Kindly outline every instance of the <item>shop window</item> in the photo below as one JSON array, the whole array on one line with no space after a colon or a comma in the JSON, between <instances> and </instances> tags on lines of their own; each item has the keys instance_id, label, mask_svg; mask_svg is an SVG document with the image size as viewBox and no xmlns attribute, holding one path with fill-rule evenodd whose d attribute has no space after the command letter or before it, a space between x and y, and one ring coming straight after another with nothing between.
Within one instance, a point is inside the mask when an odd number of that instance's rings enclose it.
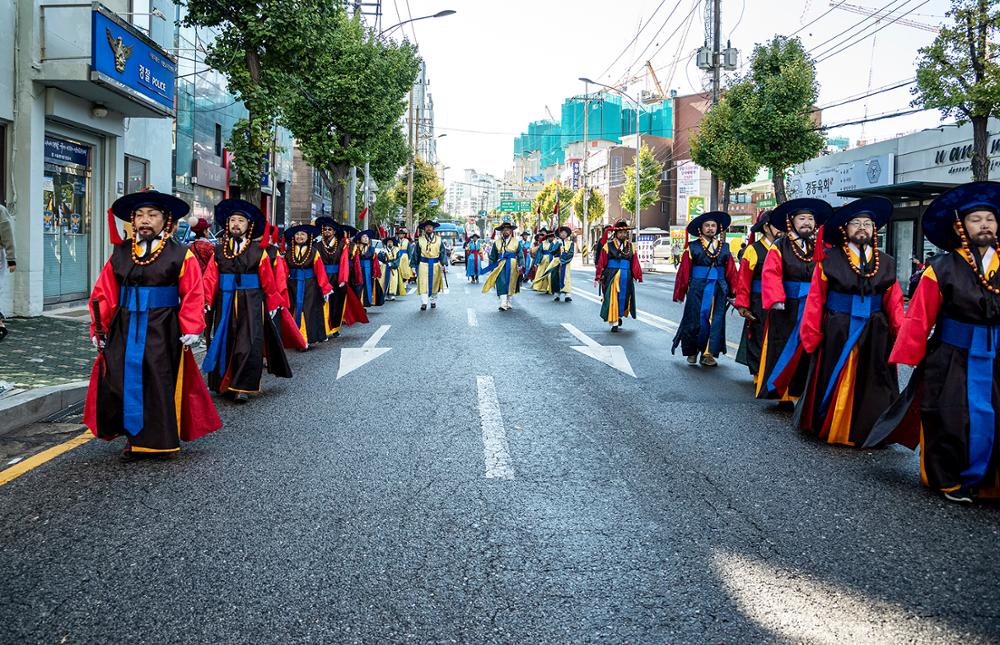
<instances>
[{"instance_id":1,"label":"shop window","mask_svg":"<svg viewBox=\"0 0 1000 645\"><path fill-rule=\"evenodd\" d=\"M128 0L128 17L131 23L138 28L148 34L150 33L151 19L151 10L152 12L151 0Z\"/></svg>"},{"instance_id":2,"label":"shop window","mask_svg":"<svg viewBox=\"0 0 1000 645\"><path fill-rule=\"evenodd\" d=\"M215 125L215 135L214 140L215 154L217 157L221 157L223 152L222 137L222 128L221 124L217 123Z\"/></svg>"},{"instance_id":3,"label":"shop window","mask_svg":"<svg viewBox=\"0 0 1000 645\"><path fill-rule=\"evenodd\" d=\"M148 162L141 159L125 155L126 194L138 192L148 185Z\"/></svg>"}]
</instances>

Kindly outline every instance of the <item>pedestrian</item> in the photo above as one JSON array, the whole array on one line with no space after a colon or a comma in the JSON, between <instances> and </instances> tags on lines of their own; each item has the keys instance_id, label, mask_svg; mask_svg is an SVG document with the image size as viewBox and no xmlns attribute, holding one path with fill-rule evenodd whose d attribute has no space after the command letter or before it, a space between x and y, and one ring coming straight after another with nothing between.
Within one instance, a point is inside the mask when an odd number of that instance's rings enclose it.
<instances>
[{"instance_id":1,"label":"pedestrian","mask_svg":"<svg viewBox=\"0 0 1000 645\"><path fill-rule=\"evenodd\" d=\"M815 435L828 443L860 447L867 438L879 416L899 395L897 370L888 363L891 347L904 318L903 295L897 279L895 260L878 249L876 232L890 220L893 208L890 200L880 197L857 199L839 208L823 225L823 239L816 242L830 246L815 254L816 264L800 330L803 350L812 356L804 395L797 404L796 419L799 428Z\"/></svg>"},{"instance_id":2,"label":"pedestrian","mask_svg":"<svg viewBox=\"0 0 1000 645\"><path fill-rule=\"evenodd\" d=\"M508 222L503 222L494 231L494 241L489 256L490 264L482 271L488 274L482 289L482 293L487 293L495 287L498 298L498 307L500 311L508 311L512 309L513 296L520 291L521 276L518 267L520 254L519 249L520 243L513 235L514 225ZM496 238L498 232L500 237Z\"/></svg>"},{"instance_id":3,"label":"pedestrian","mask_svg":"<svg viewBox=\"0 0 1000 645\"><path fill-rule=\"evenodd\" d=\"M673 266L675 270L679 268L680 263L681 263L684 250L681 244L675 241L671 248L671 254Z\"/></svg>"},{"instance_id":4,"label":"pedestrian","mask_svg":"<svg viewBox=\"0 0 1000 645\"><path fill-rule=\"evenodd\" d=\"M552 235L548 229L544 227L539 230L540 237L534 263L536 265L535 274L532 284L532 290L548 293L548 278L546 275L546 270L553 257L552 244Z\"/></svg>"},{"instance_id":5,"label":"pedestrian","mask_svg":"<svg viewBox=\"0 0 1000 645\"><path fill-rule=\"evenodd\" d=\"M332 290L315 238L320 235L320 229L312 225L303 224L288 228L284 233L286 248L286 261L289 269L287 283L289 304L296 327L309 346L327 340L326 325L326 306Z\"/></svg>"},{"instance_id":6,"label":"pedestrian","mask_svg":"<svg viewBox=\"0 0 1000 645\"><path fill-rule=\"evenodd\" d=\"M112 203L112 215L132 225L133 237L115 245L91 293L89 304L91 315L90 336L99 353L93 368L85 402L84 423L96 437L109 441L125 434L127 440L121 459L129 462L141 456L162 455L179 452L181 441L192 441L222 426L191 350L206 326L203 313L204 289L200 264L188 248L168 234L172 223L188 213L188 204L171 195L148 191L123 196Z\"/></svg>"},{"instance_id":7,"label":"pedestrian","mask_svg":"<svg viewBox=\"0 0 1000 645\"><path fill-rule=\"evenodd\" d=\"M481 268L482 250L482 245L479 235L475 233L468 237L464 245L465 252L466 274L469 283L478 283Z\"/></svg>"},{"instance_id":8,"label":"pedestrian","mask_svg":"<svg viewBox=\"0 0 1000 645\"><path fill-rule=\"evenodd\" d=\"M555 294L554 302L559 302L562 297L567 302L571 302L572 283L570 266L575 254L575 242L572 238L572 230L566 226L561 226L555 230L555 238L550 248L553 256L541 277L543 286L542 293Z\"/></svg>"},{"instance_id":9,"label":"pedestrian","mask_svg":"<svg viewBox=\"0 0 1000 645\"><path fill-rule=\"evenodd\" d=\"M865 443L865 448L892 441L912 448L919 444L921 482L950 501L969 504L976 498L1000 498L1000 368L997 356L1000 343L1000 248L997 241L1000 182L974 182L951 189L934 200L920 219L926 239L944 251L932 258L919 283L888 362L916 366L903 395L886 411Z\"/></svg>"},{"instance_id":10,"label":"pedestrian","mask_svg":"<svg viewBox=\"0 0 1000 645\"><path fill-rule=\"evenodd\" d=\"M815 267L814 255L816 230L832 214L832 207L822 199L798 198L779 204L771 213L770 224L786 234L777 240L766 256L762 276L762 304L767 313L767 325L762 347L761 370L757 386L757 399L775 399L782 403L795 402L803 391L808 369L807 363L800 360L803 352L800 340L800 324Z\"/></svg>"},{"instance_id":11,"label":"pedestrian","mask_svg":"<svg viewBox=\"0 0 1000 645\"><path fill-rule=\"evenodd\" d=\"M396 296L406 296L406 285L401 276L400 269L400 262L403 255L397 247L395 237L387 237L383 239L383 249L380 254L380 261L385 264L384 275L384 290L387 300L392 301L396 300Z\"/></svg>"},{"instance_id":12,"label":"pedestrian","mask_svg":"<svg viewBox=\"0 0 1000 645\"><path fill-rule=\"evenodd\" d=\"M197 259L202 270L204 272L211 258L214 254L214 243L208 239L207 234L210 224L206 218L198 218L195 224L190 227L191 231L195 236L189 246Z\"/></svg>"},{"instance_id":13,"label":"pedestrian","mask_svg":"<svg viewBox=\"0 0 1000 645\"><path fill-rule=\"evenodd\" d=\"M531 249L533 245L531 239L531 232L525 229L520 235L521 239L518 246L519 258L519 270L522 280L527 279L531 266L532 253Z\"/></svg>"},{"instance_id":14,"label":"pedestrian","mask_svg":"<svg viewBox=\"0 0 1000 645\"><path fill-rule=\"evenodd\" d=\"M266 229L266 218L255 205L240 199L226 199L215 206L215 222L225 232L205 273L205 301L213 315L213 337L202 364L209 386L217 393L232 397L238 405L247 402L250 394L259 393L265 364L268 372L281 378L290 378L292 374L274 319L282 304L271 266L264 249L253 241Z\"/></svg>"},{"instance_id":15,"label":"pedestrian","mask_svg":"<svg viewBox=\"0 0 1000 645\"><path fill-rule=\"evenodd\" d=\"M346 227L339 225L331 217L323 216L316 219L315 224L320 228L321 236L318 247L328 280L333 290L325 305L327 325L326 330L328 337L339 337L343 326L350 326L355 323L367 323L368 319L364 308L350 284L353 267L351 256L351 248Z\"/></svg>"},{"instance_id":16,"label":"pedestrian","mask_svg":"<svg viewBox=\"0 0 1000 645\"><path fill-rule=\"evenodd\" d=\"M400 273L401 279L405 282L410 282L415 279L415 275L412 258L413 259L414 245L407 228L401 224L396 226L396 232L395 236L400 255L399 257L400 265Z\"/></svg>"},{"instance_id":17,"label":"pedestrian","mask_svg":"<svg viewBox=\"0 0 1000 645\"><path fill-rule=\"evenodd\" d=\"M14 273L16 270L16 261L15 244L12 227L12 222L8 209L2 204L0 204L0 247L6 260L6 273ZM5 318L2 312L0 312L0 342L9 334L5 324ZM0 269L0 275L4 271ZM3 284L3 280L0 280L0 284Z\"/></svg>"},{"instance_id":18,"label":"pedestrian","mask_svg":"<svg viewBox=\"0 0 1000 645\"><path fill-rule=\"evenodd\" d=\"M748 246L743 256L738 274L734 306L744 321L740 344L736 357L736 361L747 366L752 376L755 389L758 383L764 333L767 322L767 311L763 307L761 278L766 257L780 233L770 222L771 211L764 211L758 217L757 221L751 228L751 234L757 238Z\"/></svg>"},{"instance_id":19,"label":"pedestrian","mask_svg":"<svg viewBox=\"0 0 1000 645\"><path fill-rule=\"evenodd\" d=\"M698 238L691 242L683 257L676 277L673 298L674 302L686 301L683 315L672 344L672 353L680 346L688 364L694 366L698 364L708 367L718 366L716 357L726 352L726 315L727 299L734 296L736 280L736 266L729 246L724 240L724 233L731 223L730 215L720 211L711 211L698 216L689 223L686 234Z\"/></svg>"},{"instance_id":20,"label":"pedestrian","mask_svg":"<svg viewBox=\"0 0 1000 645\"><path fill-rule=\"evenodd\" d=\"M608 227L601 241L596 270L601 282L602 301L601 314L602 319L611 324L611 332L619 332L626 315L636 319L635 281L642 282L642 271L632 243L629 238L631 228L625 220L620 220L612 227Z\"/></svg>"},{"instance_id":21,"label":"pedestrian","mask_svg":"<svg viewBox=\"0 0 1000 645\"><path fill-rule=\"evenodd\" d=\"M414 253L413 260L417 270L417 291L421 299L421 311L427 310L428 304L432 310L436 308L438 295L443 287L444 275L446 271L447 255L442 239L435 231L441 225L431 220L426 220L419 225L421 234L414 245Z\"/></svg>"},{"instance_id":22,"label":"pedestrian","mask_svg":"<svg viewBox=\"0 0 1000 645\"><path fill-rule=\"evenodd\" d=\"M377 257L376 251L371 240L377 237L377 233L373 229L357 232L354 238L354 256L360 268L360 280L356 281L355 291L365 308L383 306L385 299L385 294L380 280L381 274L381 265Z\"/></svg>"}]
</instances>

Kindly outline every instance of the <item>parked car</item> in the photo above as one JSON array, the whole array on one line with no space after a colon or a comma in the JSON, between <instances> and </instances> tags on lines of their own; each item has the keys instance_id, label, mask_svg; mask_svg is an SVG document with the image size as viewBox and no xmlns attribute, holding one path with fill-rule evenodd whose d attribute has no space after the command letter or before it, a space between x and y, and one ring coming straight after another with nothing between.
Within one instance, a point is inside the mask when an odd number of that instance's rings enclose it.
<instances>
[{"instance_id":1,"label":"parked car","mask_svg":"<svg viewBox=\"0 0 1000 645\"><path fill-rule=\"evenodd\" d=\"M672 241L670 237L661 237L655 241L653 249L653 255L654 261L661 261L668 262L672 260Z\"/></svg>"}]
</instances>

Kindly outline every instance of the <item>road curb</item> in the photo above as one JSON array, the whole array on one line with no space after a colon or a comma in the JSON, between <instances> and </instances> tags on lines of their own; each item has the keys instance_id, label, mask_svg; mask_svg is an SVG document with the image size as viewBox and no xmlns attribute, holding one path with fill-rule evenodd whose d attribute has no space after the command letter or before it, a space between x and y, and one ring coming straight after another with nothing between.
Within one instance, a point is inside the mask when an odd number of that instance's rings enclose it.
<instances>
[{"instance_id":1,"label":"road curb","mask_svg":"<svg viewBox=\"0 0 1000 645\"><path fill-rule=\"evenodd\" d=\"M36 388L0 399L0 432L7 432L38 421L85 400L89 383L86 379L61 385Z\"/></svg>"}]
</instances>

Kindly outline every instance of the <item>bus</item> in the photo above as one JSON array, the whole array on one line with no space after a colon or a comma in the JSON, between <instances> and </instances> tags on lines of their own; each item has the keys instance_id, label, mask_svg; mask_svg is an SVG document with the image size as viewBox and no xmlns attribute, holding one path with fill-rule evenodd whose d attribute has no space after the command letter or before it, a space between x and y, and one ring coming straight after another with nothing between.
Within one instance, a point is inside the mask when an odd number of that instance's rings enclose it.
<instances>
[{"instance_id":1,"label":"bus","mask_svg":"<svg viewBox=\"0 0 1000 645\"><path fill-rule=\"evenodd\" d=\"M448 222L440 224L436 231L440 236L446 251L447 256L451 259L453 249L457 248L462 250L465 239L465 228L461 225Z\"/></svg>"}]
</instances>

